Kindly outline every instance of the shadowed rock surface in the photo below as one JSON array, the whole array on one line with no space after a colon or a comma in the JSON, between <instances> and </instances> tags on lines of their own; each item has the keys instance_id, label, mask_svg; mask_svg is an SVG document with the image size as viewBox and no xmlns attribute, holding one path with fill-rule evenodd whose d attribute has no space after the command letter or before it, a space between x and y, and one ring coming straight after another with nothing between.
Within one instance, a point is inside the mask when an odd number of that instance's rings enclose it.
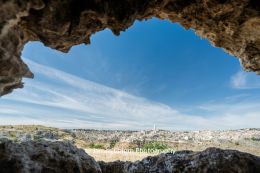
<instances>
[{"instance_id":1,"label":"shadowed rock surface","mask_svg":"<svg viewBox=\"0 0 260 173\"><path fill-rule=\"evenodd\" d=\"M162 154L158 156L148 157L142 160L133 163L129 162L122 162L118 161L109 163L99 162L103 173L260 173L260 158L249 154L240 152L233 150L223 150L215 148L209 148L204 151L200 152L184 151L180 151L173 154L172 153Z\"/></svg>"},{"instance_id":2,"label":"shadowed rock surface","mask_svg":"<svg viewBox=\"0 0 260 173\"><path fill-rule=\"evenodd\" d=\"M72 145L68 143L56 142L48 142L44 141L40 142L34 142L32 141L19 144L6 140L2 140L0 143L0 172L3 173L101 173L100 168L97 162L93 158L88 155L81 149L79 149Z\"/></svg>"},{"instance_id":3,"label":"shadowed rock surface","mask_svg":"<svg viewBox=\"0 0 260 173\"><path fill-rule=\"evenodd\" d=\"M245 70L260 73L260 0L123 0L119 1L115 0L47 0L30 0L26 1L16 0L0 0L0 85L0 95L10 93L14 88L23 88L22 77L34 77L27 66L20 58L23 47L28 41L40 41L50 47L64 52L68 52L71 46L83 43L89 44L91 35L106 28L111 29L115 35L119 35L120 31L124 31L133 24L134 20L141 20L153 17L164 19L168 19L173 22L178 22L187 29L192 28L200 36L208 39L214 47L221 47L227 52L239 58Z\"/></svg>"},{"instance_id":4,"label":"shadowed rock surface","mask_svg":"<svg viewBox=\"0 0 260 173\"><path fill-rule=\"evenodd\" d=\"M21 143L17 143L7 140L0 140L0 172L3 173L260 173L260 157L245 153L233 150L223 150L215 148L209 148L201 152L181 151L175 153L159 154L161 155L146 158L141 161L131 162L123 162L117 161L108 163L102 162L97 162L83 151L68 143L62 142L48 142L44 141L38 142L32 141Z\"/></svg>"}]
</instances>

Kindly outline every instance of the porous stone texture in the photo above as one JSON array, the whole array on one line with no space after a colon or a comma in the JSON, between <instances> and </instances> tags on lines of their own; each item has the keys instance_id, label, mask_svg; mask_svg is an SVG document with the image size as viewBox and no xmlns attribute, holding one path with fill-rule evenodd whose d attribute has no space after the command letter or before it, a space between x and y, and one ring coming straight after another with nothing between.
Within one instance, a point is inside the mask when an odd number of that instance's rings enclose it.
<instances>
[{"instance_id":1,"label":"porous stone texture","mask_svg":"<svg viewBox=\"0 0 260 173\"><path fill-rule=\"evenodd\" d=\"M3 173L260 173L260 157L234 150L223 150L215 148L209 148L201 152L183 151L179 151L175 153L168 153L146 158L141 161L131 162L126 162L118 161L106 163L104 162L97 162L82 150L77 148L70 143L62 142L32 141L18 143L9 140L1 139L0 142L0 172Z\"/></svg>"},{"instance_id":2,"label":"porous stone texture","mask_svg":"<svg viewBox=\"0 0 260 173\"><path fill-rule=\"evenodd\" d=\"M18 144L7 140L2 140L0 143L0 172L3 173L101 173L100 167L96 161L91 157L85 153L82 149L78 149L72 145L68 143L54 142L48 142L44 141L40 142L34 142L32 141Z\"/></svg>"},{"instance_id":3,"label":"porous stone texture","mask_svg":"<svg viewBox=\"0 0 260 173\"><path fill-rule=\"evenodd\" d=\"M9 93L14 89L23 87L22 77L33 77L32 73L20 57L24 45L29 41L40 41L50 47L64 52L68 52L71 46L83 43L89 44L91 35L106 28L111 29L115 35L119 35L120 32L125 30L132 25L135 20L141 20L153 17L164 19L168 19L173 22L177 22L187 29L192 28L200 36L208 39L213 46L221 47L227 52L239 58L245 70L260 73L260 0L65 0L29 0L25 1L19 0L0 0L0 85L0 96Z\"/></svg>"},{"instance_id":4,"label":"porous stone texture","mask_svg":"<svg viewBox=\"0 0 260 173\"><path fill-rule=\"evenodd\" d=\"M103 173L256 173L260 172L260 158L249 154L240 152L233 150L223 150L215 148L209 148L204 151L200 152L184 151L180 151L173 154L173 153L162 154L157 156L149 157L146 158L141 161L133 162L135 163L127 162L122 162L118 161L109 163L99 162Z\"/></svg>"}]
</instances>

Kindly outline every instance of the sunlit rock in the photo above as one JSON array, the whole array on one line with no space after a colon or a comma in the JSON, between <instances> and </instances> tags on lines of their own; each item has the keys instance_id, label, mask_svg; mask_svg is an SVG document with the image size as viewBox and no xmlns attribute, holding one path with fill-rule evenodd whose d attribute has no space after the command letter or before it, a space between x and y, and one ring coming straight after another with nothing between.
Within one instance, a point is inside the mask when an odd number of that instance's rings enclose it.
<instances>
[{"instance_id":1,"label":"sunlit rock","mask_svg":"<svg viewBox=\"0 0 260 173\"><path fill-rule=\"evenodd\" d=\"M180 151L175 153L171 153L163 154L156 156L146 158L141 161L137 161L133 163L129 162L121 162L119 161L107 163L103 162L99 162L103 173L146 173L150 172L163 173L232 173L236 172L247 173L253 173L260 172L260 158L249 154L240 152L233 150L223 150L215 148L209 148L204 151L200 152L184 151Z\"/></svg>"},{"instance_id":2,"label":"sunlit rock","mask_svg":"<svg viewBox=\"0 0 260 173\"><path fill-rule=\"evenodd\" d=\"M45 142L47 141L36 142L30 141L21 143L17 143L6 140L0 140L0 173L13 173L17 172L22 173L101 173L100 167L96 161L82 150L77 148L69 143L55 142Z\"/></svg>"},{"instance_id":3,"label":"sunlit rock","mask_svg":"<svg viewBox=\"0 0 260 173\"><path fill-rule=\"evenodd\" d=\"M12 173L16 172L23 173L149 173L153 172L158 173L230 173L238 172L245 173L256 173L260 172L260 157L234 150L223 150L215 148L209 148L201 152L183 151L179 151L175 153L164 153L157 156L153 156L145 158L141 161L131 162L116 161L112 162L97 162L82 150L77 148L71 144L66 142L48 142L43 140L41 141L30 141L19 143L12 141L1 139L0 144L0 173Z\"/></svg>"}]
</instances>

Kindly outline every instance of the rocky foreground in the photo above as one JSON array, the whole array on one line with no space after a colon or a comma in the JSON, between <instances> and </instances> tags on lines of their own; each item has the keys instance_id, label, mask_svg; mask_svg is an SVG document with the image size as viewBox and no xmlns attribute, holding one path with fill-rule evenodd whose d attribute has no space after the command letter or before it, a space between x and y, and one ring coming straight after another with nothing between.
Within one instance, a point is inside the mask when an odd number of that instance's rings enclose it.
<instances>
[{"instance_id":1,"label":"rocky foreground","mask_svg":"<svg viewBox=\"0 0 260 173\"><path fill-rule=\"evenodd\" d=\"M168 153L146 158L141 161L131 162L123 162L117 161L108 163L102 162L97 162L90 156L81 149L77 148L70 143L62 142L38 141L30 141L18 143L8 140L0 140L0 172L3 173L216 173L260 173L260 157L245 153L233 150L223 150L215 148L209 148L201 152L181 151L174 153Z\"/></svg>"}]
</instances>

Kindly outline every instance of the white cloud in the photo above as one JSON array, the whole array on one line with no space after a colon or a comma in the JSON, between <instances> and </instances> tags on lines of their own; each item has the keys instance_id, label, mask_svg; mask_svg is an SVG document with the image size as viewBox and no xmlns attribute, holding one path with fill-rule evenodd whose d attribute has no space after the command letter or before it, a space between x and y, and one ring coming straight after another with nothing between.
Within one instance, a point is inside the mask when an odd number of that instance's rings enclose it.
<instances>
[{"instance_id":1,"label":"white cloud","mask_svg":"<svg viewBox=\"0 0 260 173\"><path fill-rule=\"evenodd\" d=\"M218 102L208 104L200 105L198 108L207 112L212 122L217 122L220 127L225 128L232 128L230 129L239 128L260 127L259 122L260 124L260 101L258 100L246 101L242 100L234 102L233 100L231 101L223 101L222 103Z\"/></svg>"},{"instance_id":2,"label":"white cloud","mask_svg":"<svg viewBox=\"0 0 260 173\"><path fill-rule=\"evenodd\" d=\"M260 88L260 76L253 73L243 72L245 71L240 71L231 77L231 87L237 89L256 89Z\"/></svg>"},{"instance_id":3,"label":"white cloud","mask_svg":"<svg viewBox=\"0 0 260 173\"><path fill-rule=\"evenodd\" d=\"M144 129L151 128L155 122L158 127L166 129L184 130L205 129L221 129L232 128L257 127L260 123L260 110L259 102L229 104L231 103L216 103L206 104L199 106L200 111L206 112L209 116L201 116L183 113L177 109L161 103L151 101L144 98L131 95L125 92L92 82L47 66L42 65L25 59L36 76L34 80L26 80L25 88L21 90L16 90L13 94L3 97L0 101L0 124L38 124L66 128L87 128L110 129Z\"/></svg>"}]
</instances>

